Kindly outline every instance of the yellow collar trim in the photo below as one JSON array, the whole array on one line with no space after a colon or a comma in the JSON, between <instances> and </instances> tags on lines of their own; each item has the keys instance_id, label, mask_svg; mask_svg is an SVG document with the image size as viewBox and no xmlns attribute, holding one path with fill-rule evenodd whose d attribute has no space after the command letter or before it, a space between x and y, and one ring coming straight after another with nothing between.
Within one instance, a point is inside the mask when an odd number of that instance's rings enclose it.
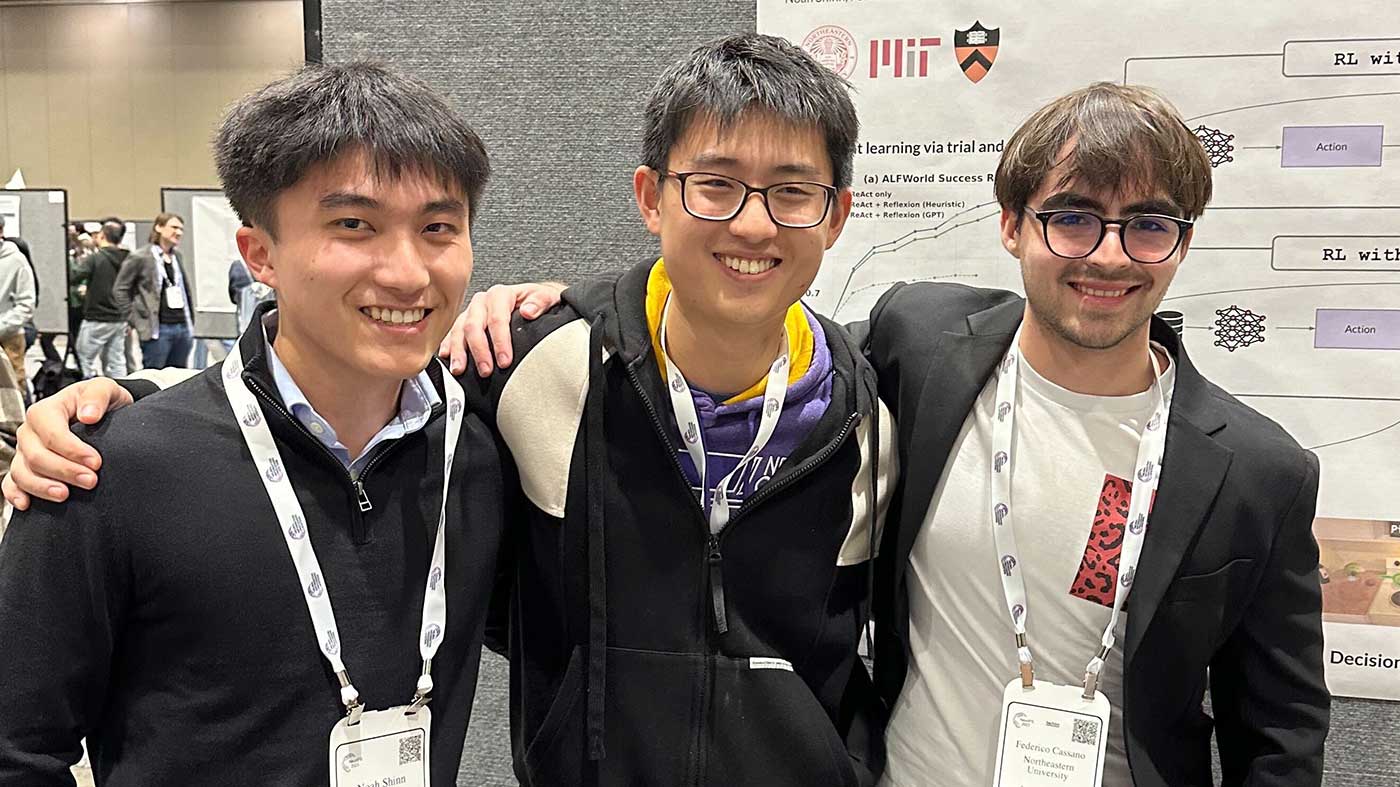
<instances>
[{"instance_id":1,"label":"yellow collar trim","mask_svg":"<svg viewBox=\"0 0 1400 787\"><path fill-rule=\"evenodd\" d=\"M789 387L801 379L809 369L813 357L814 345L814 336L801 303L794 303L788 310L785 321L789 339L790 374L788 381ZM660 348L659 334L662 311L672 286L665 269L663 259L658 259L652 268L648 279L646 297L646 314L654 355L664 381L667 374L664 357ZM762 395L766 379L760 379L747 389L722 403L731 404Z\"/></svg>"}]
</instances>

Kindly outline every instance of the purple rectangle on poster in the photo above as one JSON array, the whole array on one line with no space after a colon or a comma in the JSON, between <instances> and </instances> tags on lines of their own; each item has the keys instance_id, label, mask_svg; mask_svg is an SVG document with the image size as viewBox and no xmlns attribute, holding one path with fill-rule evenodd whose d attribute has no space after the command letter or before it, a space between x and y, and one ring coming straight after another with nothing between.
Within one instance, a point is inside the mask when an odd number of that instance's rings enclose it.
<instances>
[{"instance_id":1,"label":"purple rectangle on poster","mask_svg":"<svg viewBox=\"0 0 1400 787\"><path fill-rule=\"evenodd\" d=\"M1317 309L1316 315L1315 348L1400 350L1400 310L1378 309Z\"/></svg>"},{"instance_id":2,"label":"purple rectangle on poster","mask_svg":"<svg viewBox=\"0 0 1400 787\"><path fill-rule=\"evenodd\" d=\"M1282 136L1282 167L1348 167L1381 166L1384 127L1380 125L1351 125L1347 126L1284 126Z\"/></svg>"}]
</instances>

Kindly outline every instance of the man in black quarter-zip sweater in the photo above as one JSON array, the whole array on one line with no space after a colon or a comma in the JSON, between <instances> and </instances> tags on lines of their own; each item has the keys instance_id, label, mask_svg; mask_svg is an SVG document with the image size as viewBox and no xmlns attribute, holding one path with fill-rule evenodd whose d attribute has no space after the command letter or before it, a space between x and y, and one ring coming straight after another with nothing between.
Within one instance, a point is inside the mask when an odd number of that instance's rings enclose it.
<instances>
[{"instance_id":1,"label":"man in black quarter-zip sweater","mask_svg":"<svg viewBox=\"0 0 1400 787\"><path fill-rule=\"evenodd\" d=\"M237 243L254 276L279 291L279 303L255 320L225 363L79 433L113 461L99 487L77 492L63 509L48 503L17 514L0 546L0 785L67 784L86 737L99 783L106 785L327 784L333 766L363 783L384 772L414 776L396 784L455 785L501 536L507 481L481 396L446 377L432 355L461 303L472 266L468 232L489 168L476 134L424 86L373 65L306 68L247 97L232 109L215 142L223 189L244 222ZM352 739L390 715L407 725L387 765L365 744L336 745L333 730Z\"/></svg>"}]
</instances>

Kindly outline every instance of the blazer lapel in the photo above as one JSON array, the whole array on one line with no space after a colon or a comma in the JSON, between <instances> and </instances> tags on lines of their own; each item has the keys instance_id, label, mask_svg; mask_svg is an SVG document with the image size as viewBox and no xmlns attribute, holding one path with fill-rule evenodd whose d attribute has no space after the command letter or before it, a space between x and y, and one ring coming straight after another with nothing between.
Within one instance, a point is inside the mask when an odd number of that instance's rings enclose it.
<instances>
[{"instance_id":1,"label":"blazer lapel","mask_svg":"<svg viewBox=\"0 0 1400 787\"><path fill-rule=\"evenodd\" d=\"M1023 314L1024 301L1015 299L968 316L966 332L945 331L937 338L929 370L921 386L918 399L912 409L901 408L901 416L912 421L909 454L903 470L905 491L900 504L900 525L894 569L894 588L901 589L914 542L923 523L937 485L948 462L958 434L977 397L1006 351Z\"/></svg>"},{"instance_id":2,"label":"blazer lapel","mask_svg":"<svg viewBox=\"0 0 1400 787\"><path fill-rule=\"evenodd\" d=\"M1224 427L1226 423L1203 377L1195 370L1176 335L1165 324L1153 318L1152 337L1167 348L1174 358L1176 377L1162 467L1162 475L1151 515L1142 555L1126 605L1129 613L1124 651L1125 663L1132 657L1179 568L1183 558L1207 518L1234 455L1211 436Z\"/></svg>"}]
</instances>

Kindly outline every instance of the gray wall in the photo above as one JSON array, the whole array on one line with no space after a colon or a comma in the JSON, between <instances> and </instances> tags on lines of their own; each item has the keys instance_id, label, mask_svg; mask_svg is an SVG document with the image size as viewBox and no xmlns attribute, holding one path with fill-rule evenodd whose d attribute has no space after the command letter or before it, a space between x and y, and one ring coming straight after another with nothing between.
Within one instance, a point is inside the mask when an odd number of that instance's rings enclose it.
<instances>
[{"instance_id":1,"label":"gray wall","mask_svg":"<svg viewBox=\"0 0 1400 787\"><path fill-rule=\"evenodd\" d=\"M20 196L20 237L29 244L33 263L38 278L39 294L34 320L37 330L47 333L67 333L67 245L65 225L68 221L67 192L63 190L29 189L25 190L0 190L0 194ZM52 202L50 193L63 195L62 201Z\"/></svg>"},{"instance_id":2,"label":"gray wall","mask_svg":"<svg viewBox=\"0 0 1400 787\"><path fill-rule=\"evenodd\" d=\"M484 137L496 172L473 237L477 263L473 286L550 277L569 281L594 272L620 269L657 250L641 225L631 198L630 178L638 160L641 97L666 65L701 41L724 34L755 29L754 0L623 2L598 3L466 2L435 4L322 0L324 55L328 63L369 56L385 60L441 89ZM1327 787L1396 783L1400 774L1400 704L1341 699L1336 702L1327 758ZM487 655L477 709L464 758L462 785L510 785L505 692L499 660Z\"/></svg>"}]
</instances>

